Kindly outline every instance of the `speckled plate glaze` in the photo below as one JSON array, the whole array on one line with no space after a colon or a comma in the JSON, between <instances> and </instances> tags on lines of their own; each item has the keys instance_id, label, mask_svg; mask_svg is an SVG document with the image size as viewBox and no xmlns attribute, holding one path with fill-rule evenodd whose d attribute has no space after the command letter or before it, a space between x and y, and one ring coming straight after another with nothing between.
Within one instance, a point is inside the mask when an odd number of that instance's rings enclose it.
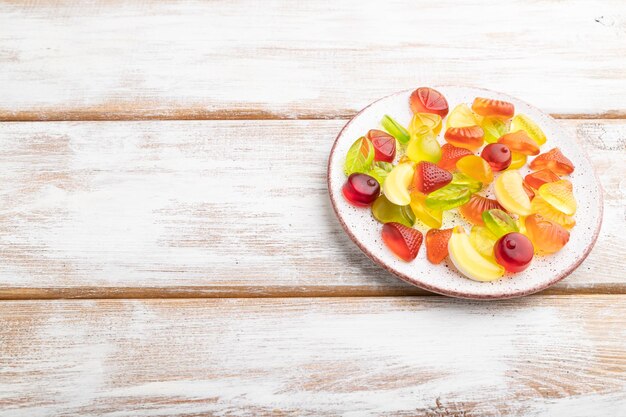
<instances>
[{"instance_id":1,"label":"speckled plate glaze","mask_svg":"<svg viewBox=\"0 0 626 417\"><path fill-rule=\"evenodd\" d=\"M346 153L353 142L372 128L381 129L380 121L384 114L389 114L405 126L409 124L412 114L407 103L412 90L402 91L374 102L360 112L341 130L331 150L328 166L328 187L333 208L344 230L362 251L374 261L404 281L433 292L455 297L478 299L503 299L523 296L540 291L554 284L567 276L586 258L595 243L601 225L603 208L601 187L589 160L574 134L568 131L553 118L528 104L505 94L483 89L455 86L433 86L446 96L451 111L457 104L464 103L470 105L476 96L505 100L514 103L516 113L523 113L529 116L542 128L548 139L541 149L542 153L556 146L575 164L575 172L569 178L573 184L578 207L575 217L577 224L572 230L569 243L563 250L550 256L535 257L530 267L521 273L505 275L501 280L485 283L473 281L460 274L448 259L437 266L429 263L426 258L424 244L414 261L407 263L396 258L381 241L381 225L372 216L369 208L358 208L348 204L340 191L346 179L343 168ZM462 223L469 232L469 225L454 211L445 213L442 228L448 228ZM419 222L414 226L425 234L428 228ZM529 172L527 166L519 171L524 175ZM438 140L444 143L442 130ZM480 193L490 196L490 191Z\"/></svg>"}]
</instances>

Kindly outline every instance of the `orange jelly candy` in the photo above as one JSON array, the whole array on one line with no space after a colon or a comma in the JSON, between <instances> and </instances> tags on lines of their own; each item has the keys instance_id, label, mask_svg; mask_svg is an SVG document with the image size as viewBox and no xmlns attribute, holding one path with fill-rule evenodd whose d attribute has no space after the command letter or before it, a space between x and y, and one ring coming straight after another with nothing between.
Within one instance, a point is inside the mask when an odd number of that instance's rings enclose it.
<instances>
[{"instance_id":1,"label":"orange jelly candy","mask_svg":"<svg viewBox=\"0 0 626 417\"><path fill-rule=\"evenodd\" d=\"M558 181L560 178L553 172L549 169L542 169L542 170L526 175L525 182L533 188L538 190L540 186L546 183Z\"/></svg>"},{"instance_id":2,"label":"orange jelly candy","mask_svg":"<svg viewBox=\"0 0 626 417\"><path fill-rule=\"evenodd\" d=\"M427 257L430 262L434 264L440 264L448 255L448 242L452 234L453 229L431 229L427 232L425 240L426 244Z\"/></svg>"},{"instance_id":3,"label":"orange jelly candy","mask_svg":"<svg viewBox=\"0 0 626 417\"><path fill-rule=\"evenodd\" d=\"M525 220L526 233L532 242L536 252L546 254L555 253L565 246L569 240L571 234L565 228L558 224L549 220L538 214L534 214L527 217Z\"/></svg>"},{"instance_id":4,"label":"orange jelly candy","mask_svg":"<svg viewBox=\"0 0 626 417\"><path fill-rule=\"evenodd\" d=\"M463 157L474 154L470 150L463 148L457 147L448 143L446 143L441 147L442 155L440 160L437 165L441 168L451 171L456 170L456 162Z\"/></svg>"},{"instance_id":5,"label":"orange jelly candy","mask_svg":"<svg viewBox=\"0 0 626 417\"><path fill-rule=\"evenodd\" d=\"M514 114L514 104L505 101L478 97L473 100L472 109L473 111L481 116L487 116L496 117L504 120L512 118Z\"/></svg>"},{"instance_id":6,"label":"orange jelly candy","mask_svg":"<svg viewBox=\"0 0 626 417\"><path fill-rule=\"evenodd\" d=\"M480 157L475 155L470 155L464 157L457 161L456 166L459 171L485 184L492 182L494 178L493 172L487 161Z\"/></svg>"},{"instance_id":7,"label":"orange jelly candy","mask_svg":"<svg viewBox=\"0 0 626 417\"><path fill-rule=\"evenodd\" d=\"M480 126L457 127L451 127L447 129L444 136L446 141L454 146L474 151L480 148L484 141L484 131Z\"/></svg>"},{"instance_id":8,"label":"orange jelly candy","mask_svg":"<svg viewBox=\"0 0 626 417\"><path fill-rule=\"evenodd\" d=\"M540 195L536 195L534 199L532 199L531 204L531 212L535 214L540 214L546 219L556 223L562 226L567 229L570 229L576 225L576 222L573 217L566 214L560 211L543 199Z\"/></svg>"},{"instance_id":9,"label":"orange jelly candy","mask_svg":"<svg viewBox=\"0 0 626 417\"><path fill-rule=\"evenodd\" d=\"M568 158L563 155L559 148L554 148L546 153L538 155L528 166L533 170L549 169L558 175L570 175L574 170L574 165Z\"/></svg>"},{"instance_id":10,"label":"orange jelly candy","mask_svg":"<svg viewBox=\"0 0 626 417\"><path fill-rule=\"evenodd\" d=\"M511 151L526 155L539 155L540 149L536 142L530 138L530 137L525 131L521 130L516 132L506 134L500 137L497 143L503 144L507 146Z\"/></svg>"},{"instance_id":11,"label":"orange jelly candy","mask_svg":"<svg viewBox=\"0 0 626 417\"><path fill-rule=\"evenodd\" d=\"M474 225L484 226L484 222L482 217L482 213L487 210L496 209L504 210L502 206L495 200L475 194L473 194L469 202L459 207L459 213L469 222Z\"/></svg>"}]
</instances>

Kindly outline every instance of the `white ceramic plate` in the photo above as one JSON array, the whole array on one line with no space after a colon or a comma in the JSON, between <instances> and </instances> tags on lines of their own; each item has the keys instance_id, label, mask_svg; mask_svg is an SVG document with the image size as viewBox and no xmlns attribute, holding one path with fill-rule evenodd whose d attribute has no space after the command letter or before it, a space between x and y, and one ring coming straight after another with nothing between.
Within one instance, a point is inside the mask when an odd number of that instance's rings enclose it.
<instances>
[{"instance_id":1,"label":"white ceramic plate","mask_svg":"<svg viewBox=\"0 0 626 417\"><path fill-rule=\"evenodd\" d=\"M330 153L328 169L328 185L331 201L336 214L345 231L363 252L374 261L404 281L434 292L455 297L485 299L499 299L523 296L545 289L567 276L587 257L595 242L601 225L603 208L601 187L589 160L574 134L568 131L553 118L528 104L505 94L482 89L456 86L433 86L446 97L451 110L459 103L471 104L476 96L505 100L515 104L515 112L529 115L542 129L549 140L541 148L542 153L557 146L575 164L575 171L569 178L573 184L578 207L575 217L577 224L572 230L569 243L559 252L549 256L535 257L529 268L520 273L506 275L500 280L486 283L473 281L460 274L448 259L436 266L427 261L424 243L415 261L407 263L395 257L382 241L381 234L382 225L373 218L369 208L358 208L348 204L340 190L347 179L342 169L346 153L353 142L371 129L382 129L379 122L386 113L407 127L412 117L408 102L411 90L403 91L376 101L357 114L340 132ZM468 232L470 226L454 211L444 213L442 228L449 228L459 224L464 225ZM428 228L418 221L414 227L426 234ZM529 172L527 165L519 171L524 175ZM444 128L439 136L440 143L444 144L443 135Z\"/></svg>"}]
</instances>

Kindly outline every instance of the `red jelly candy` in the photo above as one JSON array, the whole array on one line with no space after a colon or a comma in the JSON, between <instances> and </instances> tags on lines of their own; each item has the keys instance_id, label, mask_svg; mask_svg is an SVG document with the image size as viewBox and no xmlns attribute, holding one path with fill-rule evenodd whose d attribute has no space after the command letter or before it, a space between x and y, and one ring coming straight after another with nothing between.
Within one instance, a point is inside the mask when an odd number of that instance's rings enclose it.
<instances>
[{"instance_id":1,"label":"red jelly candy","mask_svg":"<svg viewBox=\"0 0 626 417\"><path fill-rule=\"evenodd\" d=\"M441 93L431 88L425 87L420 87L411 94L409 101L410 106L413 113L432 113L437 114L443 119L448 113L449 109L447 101Z\"/></svg>"},{"instance_id":2,"label":"red jelly candy","mask_svg":"<svg viewBox=\"0 0 626 417\"><path fill-rule=\"evenodd\" d=\"M464 148L457 147L446 142L441 148L442 156L438 164L439 167L447 170L452 171L456 169L456 162L465 156L474 154L469 150Z\"/></svg>"},{"instance_id":3,"label":"red jelly candy","mask_svg":"<svg viewBox=\"0 0 626 417\"><path fill-rule=\"evenodd\" d=\"M481 157L487 161L491 167L493 171L501 171L506 169L511 165L512 155L510 149L505 145L497 143L493 143L486 146L481 153Z\"/></svg>"},{"instance_id":4,"label":"red jelly candy","mask_svg":"<svg viewBox=\"0 0 626 417\"><path fill-rule=\"evenodd\" d=\"M453 177L451 173L430 162L422 161L417 164L413 179L412 187L425 194L428 194L443 187L451 182Z\"/></svg>"},{"instance_id":5,"label":"red jelly candy","mask_svg":"<svg viewBox=\"0 0 626 417\"><path fill-rule=\"evenodd\" d=\"M374 159L377 161L388 162L393 162L396 154L396 139L392 136L385 132L380 130L372 129L367 133L367 137L372 143L375 151L375 155Z\"/></svg>"},{"instance_id":6,"label":"red jelly candy","mask_svg":"<svg viewBox=\"0 0 626 417\"><path fill-rule=\"evenodd\" d=\"M501 237L496 243L494 247L494 252L497 262L509 272L519 272L525 270L530 264L534 255L534 247L530 240L523 234L516 232L512 232Z\"/></svg>"},{"instance_id":7,"label":"red jelly candy","mask_svg":"<svg viewBox=\"0 0 626 417\"><path fill-rule=\"evenodd\" d=\"M538 190L541 185L550 182L555 182L561 179L553 172L549 169L546 168L536 172L526 175L525 182L533 188Z\"/></svg>"},{"instance_id":8,"label":"red jelly candy","mask_svg":"<svg viewBox=\"0 0 626 417\"><path fill-rule=\"evenodd\" d=\"M408 227L399 223L392 222L384 224L382 231L382 236L383 240L390 250L401 259L408 262L414 259L417 255L422 244L423 236L419 230Z\"/></svg>"},{"instance_id":9,"label":"red jelly candy","mask_svg":"<svg viewBox=\"0 0 626 417\"><path fill-rule=\"evenodd\" d=\"M366 174L360 173L353 173L348 178L342 189L344 197L352 204L356 206L367 206L373 203L380 194L380 185L374 178Z\"/></svg>"}]
</instances>

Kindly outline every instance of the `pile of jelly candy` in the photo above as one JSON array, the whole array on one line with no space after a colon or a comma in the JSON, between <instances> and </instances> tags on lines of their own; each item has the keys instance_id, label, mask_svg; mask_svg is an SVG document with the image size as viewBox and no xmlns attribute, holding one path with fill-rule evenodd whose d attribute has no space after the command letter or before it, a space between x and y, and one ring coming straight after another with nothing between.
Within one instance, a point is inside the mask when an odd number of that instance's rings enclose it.
<instances>
[{"instance_id":1,"label":"pile of jelly candy","mask_svg":"<svg viewBox=\"0 0 626 417\"><path fill-rule=\"evenodd\" d=\"M515 114L514 104L505 101L476 97L470 107L464 103L457 105L450 113L446 97L432 88L420 87L410 95L409 105L414 117L406 128L386 114L381 121L382 129L373 129L355 141L347 153L344 168L347 179L342 191L347 201L356 206L370 207L373 217L382 224L382 240L399 259L409 262L416 258L424 238L422 231L426 231L425 243L427 260L436 265L448 258L462 274L475 281L492 281L527 268L535 256L545 256L561 250L568 243L577 206L571 181L564 178L575 170L572 163L557 147L542 153L541 148L548 139L538 125L525 114ZM470 226L469 232L462 224L441 230L444 216L455 209ZM530 156L530 174L523 176L518 169L525 166ZM445 143L441 145L439 137L442 131Z\"/></svg>"}]
</instances>

